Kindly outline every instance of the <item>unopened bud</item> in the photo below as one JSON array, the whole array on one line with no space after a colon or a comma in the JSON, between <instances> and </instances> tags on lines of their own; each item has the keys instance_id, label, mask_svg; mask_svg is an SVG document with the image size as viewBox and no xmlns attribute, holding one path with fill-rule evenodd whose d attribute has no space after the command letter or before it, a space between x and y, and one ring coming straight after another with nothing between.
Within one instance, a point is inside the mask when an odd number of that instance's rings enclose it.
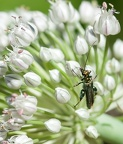
<instances>
[{"instance_id":1,"label":"unopened bud","mask_svg":"<svg viewBox=\"0 0 123 144\"><path fill-rule=\"evenodd\" d=\"M27 86L34 87L36 87L40 85L41 84L41 80L40 76L33 72L29 72L27 73L23 76L24 78L24 82L25 82Z\"/></svg>"},{"instance_id":2,"label":"unopened bud","mask_svg":"<svg viewBox=\"0 0 123 144\"><path fill-rule=\"evenodd\" d=\"M61 103L66 103L70 100L71 96L67 90L59 87L58 86L55 90L55 96L58 102Z\"/></svg>"},{"instance_id":3,"label":"unopened bud","mask_svg":"<svg viewBox=\"0 0 123 144\"><path fill-rule=\"evenodd\" d=\"M50 119L44 123L46 127L50 132L57 133L60 131L61 127L61 122L57 119L54 118Z\"/></svg>"},{"instance_id":4,"label":"unopened bud","mask_svg":"<svg viewBox=\"0 0 123 144\"><path fill-rule=\"evenodd\" d=\"M109 75L106 75L104 79L104 84L106 88L106 89L111 90L113 90L115 87L115 81L113 77Z\"/></svg>"},{"instance_id":5,"label":"unopened bud","mask_svg":"<svg viewBox=\"0 0 123 144\"><path fill-rule=\"evenodd\" d=\"M97 35L94 31L92 26L88 26L86 29L85 34L85 38L88 43L90 46L97 45L99 43L100 37L98 33Z\"/></svg>"},{"instance_id":6,"label":"unopened bud","mask_svg":"<svg viewBox=\"0 0 123 144\"><path fill-rule=\"evenodd\" d=\"M60 72L56 69L52 69L54 70L49 70L51 80L56 83L59 83L61 80L61 76Z\"/></svg>"},{"instance_id":7,"label":"unopened bud","mask_svg":"<svg viewBox=\"0 0 123 144\"><path fill-rule=\"evenodd\" d=\"M96 139L99 135L95 127L93 126L88 126L90 127L86 128L85 133L90 137Z\"/></svg>"},{"instance_id":8,"label":"unopened bud","mask_svg":"<svg viewBox=\"0 0 123 144\"><path fill-rule=\"evenodd\" d=\"M80 70L80 64L78 62L74 61L66 61L66 64L65 69L68 75L71 76L80 76L81 75Z\"/></svg>"},{"instance_id":9,"label":"unopened bud","mask_svg":"<svg viewBox=\"0 0 123 144\"><path fill-rule=\"evenodd\" d=\"M90 116L90 115L88 111L88 110L81 108L75 111L75 113L83 120L88 120Z\"/></svg>"},{"instance_id":10,"label":"unopened bud","mask_svg":"<svg viewBox=\"0 0 123 144\"><path fill-rule=\"evenodd\" d=\"M75 52L80 55L85 54L88 52L88 45L85 39L79 36L78 36L75 42Z\"/></svg>"},{"instance_id":11,"label":"unopened bud","mask_svg":"<svg viewBox=\"0 0 123 144\"><path fill-rule=\"evenodd\" d=\"M21 87L22 83L22 77L20 75L16 74L9 74L4 77L6 83L9 88L14 89L19 89Z\"/></svg>"}]
</instances>

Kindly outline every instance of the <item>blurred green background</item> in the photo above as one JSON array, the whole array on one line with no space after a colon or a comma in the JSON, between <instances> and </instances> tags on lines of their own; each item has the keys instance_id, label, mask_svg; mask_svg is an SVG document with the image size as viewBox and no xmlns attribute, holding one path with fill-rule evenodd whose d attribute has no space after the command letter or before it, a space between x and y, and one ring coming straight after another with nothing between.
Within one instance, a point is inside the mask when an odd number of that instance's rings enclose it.
<instances>
[{"instance_id":1,"label":"blurred green background","mask_svg":"<svg viewBox=\"0 0 123 144\"><path fill-rule=\"evenodd\" d=\"M48 13L49 3L48 4L47 0L0 0L0 11L9 10L13 10L17 7L24 6L28 7L31 10L39 10L45 13ZM122 12L123 14L122 4L122 0L116 1L106 0L107 3L112 3L115 7L116 10L120 12L120 14L115 14L117 18L120 22L122 28L123 22L123 16ZM115 38L119 38L123 39L123 34L122 29L121 31L118 35L114 36L111 36L111 43L112 43L117 39ZM82 0L70 0L76 9L77 8L78 8ZM103 0L97 0L100 6L102 4Z\"/></svg>"}]
</instances>

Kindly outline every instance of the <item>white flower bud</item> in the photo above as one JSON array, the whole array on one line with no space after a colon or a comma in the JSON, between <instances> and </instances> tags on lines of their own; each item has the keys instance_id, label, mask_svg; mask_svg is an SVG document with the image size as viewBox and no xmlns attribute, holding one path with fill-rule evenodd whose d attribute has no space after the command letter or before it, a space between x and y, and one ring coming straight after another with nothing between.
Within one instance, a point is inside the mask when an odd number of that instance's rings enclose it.
<instances>
[{"instance_id":1,"label":"white flower bud","mask_svg":"<svg viewBox=\"0 0 123 144\"><path fill-rule=\"evenodd\" d=\"M21 142L21 144L33 144L33 140L30 138L29 138L25 135L17 135L19 136L16 135L14 136L12 136L9 140L8 138L9 143L13 143L18 144Z\"/></svg>"},{"instance_id":2,"label":"white flower bud","mask_svg":"<svg viewBox=\"0 0 123 144\"><path fill-rule=\"evenodd\" d=\"M114 78L112 76L106 75L104 79L104 84L106 88L110 91L114 89L116 84L115 85L115 81Z\"/></svg>"},{"instance_id":3,"label":"white flower bud","mask_svg":"<svg viewBox=\"0 0 123 144\"><path fill-rule=\"evenodd\" d=\"M113 16L114 12L114 8L111 9L110 8L107 12L106 8L104 11L103 9L100 15L96 20L94 24L94 31L98 33L103 34L107 36L108 35L115 35L119 33L121 28L120 29L120 25L118 21L114 15Z\"/></svg>"},{"instance_id":4,"label":"white flower bud","mask_svg":"<svg viewBox=\"0 0 123 144\"><path fill-rule=\"evenodd\" d=\"M93 126L88 126L90 127L86 128L85 133L90 137L96 139L99 135L95 127Z\"/></svg>"},{"instance_id":5,"label":"white flower bud","mask_svg":"<svg viewBox=\"0 0 123 144\"><path fill-rule=\"evenodd\" d=\"M71 96L67 90L59 87L55 88L55 96L56 98L59 103L63 103L63 104L68 102L70 100Z\"/></svg>"},{"instance_id":6,"label":"white flower bud","mask_svg":"<svg viewBox=\"0 0 123 144\"><path fill-rule=\"evenodd\" d=\"M1 39L0 37L0 52L4 51L6 47L7 47L9 43L8 38L8 36L4 34L2 34L1 36L0 34Z\"/></svg>"},{"instance_id":7,"label":"white flower bud","mask_svg":"<svg viewBox=\"0 0 123 144\"><path fill-rule=\"evenodd\" d=\"M40 52L40 57L43 61L47 62L51 60L52 59L52 55L50 51L49 52L49 48L41 47Z\"/></svg>"},{"instance_id":8,"label":"white flower bud","mask_svg":"<svg viewBox=\"0 0 123 144\"><path fill-rule=\"evenodd\" d=\"M33 56L28 51L20 49L16 49L15 47L14 51L12 51L9 55L10 62L9 63L9 67L15 72L20 72L25 70L28 69L29 65L31 65L34 60Z\"/></svg>"},{"instance_id":9,"label":"white flower bud","mask_svg":"<svg viewBox=\"0 0 123 144\"><path fill-rule=\"evenodd\" d=\"M113 52L115 57L118 58L122 58L123 56L123 41L119 39L117 39L113 46Z\"/></svg>"},{"instance_id":10,"label":"white flower bud","mask_svg":"<svg viewBox=\"0 0 123 144\"><path fill-rule=\"evenodd\" d=\"M18 58L19 58L25 62L26 64L31 65L33 63L34 59L32 54L26 50L19 49L18 48L17 53Z\"/></svg>"},{"instance_id":11,"label":"white flower bud","mask_svg":"<svg viewBox=\"0 0 123 144\"><path fill-rule=\"evenodd\" d=\"M18 110L18 114L23 118L24 118L23 115L29 116L30 117L31 116L36 112L37 108L37 99L33 96L26 96L21 94L21 95L16 97L11 104L14 108L15 107L16 110Z\"/></svg>"},{"instance_id":12,"label":"white flower bud","mask_svg":"<svg viewBox=\"0 0 123 144\"><path fill-rule=\"evenodd\" d=\"M88 45L85 39L79 36L78 36L75 42L75 52L80 55L85 54L88 52Z\"/></svg>"},{"instance_id":13,"label":"white flower bud","mask_svg":"<svg viewBox=\"0 0 123 144\"><path fill-rule=\"evenodd\" d=\"M41 47L40 53L40 57L43 61L47 62L51 60L53 60L57 62L65 61L64 60L64 55L60 49L50 48Z\"/></svg>"},{"instance_id":14,"label":"white flower bud","mask_svg":"<svg viewBox=\"0 0 123 144\"><path fill-rule=\"evenodd\" d=\"M115 73L119 72L121 68L120 65L119 61L114 58L112 58L112 59L107 61L106 66L106 71L109 73Z\"/></svg>"},{"instance_id":15,"label":"white flower bud","mask_svg":"<svg viewBox=\"0 0 123 144\"><path fill-rule=\"evenodd\" d=\"M69 1L68 5L66 1L59 0L53 3L51 3L52 5L51 6L51 10L49 11L50 13L50 17L52 21L56 24L65 23L71 21L71 20L74 16L74 9L71 3Z\"/></svg>"},{"instance_id":16,"label":"white flower bud","mask_svg":"<svg viewBox=\"0 0 123 144\"><path fill-rule=\"evenodd\" d=\"M97 35L94 31L92 26L88 26L86 29L85 34L85 38L88 43L90 46L97 45L99 43L100 37L98 33Z\"/></svg>"},{"instance_id":17,"label":"white flower bud","mask_svg":"<svg viewBox=\"0 0 123 144\"><path fill-rule=\"evenodd\" d=\"M92 76L92 79L95 79L96 75L94 68L89 65L86 65L85 70L88 70L92 72L88 75Z\"/></svg>"},{"instance_id":18,"label":"white flower bud","mask_svg":"<svg viewBox=\"0 0 123 144\"><path fill-rule=\"evenodd\" d=\"M1 130L0 133L0 142L4 140L7 136L7 131L5 130ZM0 126L1 126L1 125L0 124Z\"/></svg>"},{"instance_id":19,"label":"white flower bud","mask_svg":"<svg viewBox=\"0 0 123 144\"><path fill-rule=\"evenodd\" d=\"M32 20L34 24L35 24L38 29L39 32L44 32L48 27L48 19L46 15L39 11L34 11L32 14L32 18L33 16Z\"/></svg>"},{"instance_id":20,"label":"white flower bud","mask_svg":"<svg viewBox=\"0 0 123 144\"><path fill-rule=\"evenodd\" d=\"M5 124L4 124L6 128L6 129L13 130L20 130L23 125L25 124L25 119L24 121L18 113L17 110L13 109L8 109L7 111L6 109L6 113L3 115L3 119L5 122Z\"/></svg>"},{"instance_id":21,"label":"white flower bud","mask_svg":"<svg viewBox=\"0 0 123 144\"><path fill-rule=\"evenodd\" d=\"M11 32L9 36L9 40L11 44L12 45L16 47L25 47L29 46L32 41L34 41L35 37L36 39L37 33L37 29L35 25L31 23L27 22L29 23L24 23L20 22L17 27L16 25L15 27Z\"/></svg>"},{"instance_id":22,"label":"white flower bud","mask_svg":"<svg viewBox=\"0 0 123 144\"><path fill-rule=\"evenodd\" d=\"M75 23L79 21L80 20L80 16L78 11L75 9L74 13L74 17L69 21L70 25L72 23Z\"/></svg>"},{"instance_id":23,"label":"white flower bud","mask_svg":"<svg viewBox=\"0 0 123 144\"><path fill-rule=\"evenodd\" d=\"M52 55L52 59L50 60L54 60L56 62L60 62L64 61L64 56L63 52L59 49L57 49L53 48L55 49L51 48L49 49Z\"/></svg>"},{"instance_id":24,"label":"white flower bud","mask_svg":"<svg viewBox=\"0 0 123 144\"><path fill-rule=\"evenodd\" d=\"M90 116L90 115L88 111L88 110L81 108L75 111L75 113L83 120L88 120Z\"/></svg>"},{"instance_id":25,"label":"white flower bud","mask_svg":"<svg viewBox=\"0 0 123 144\"><path fill-rule=\"evenodd\" d=\"M93 21L94 15L95 13L93 12L95 12L94 9L94 8L90 2L86 1L82 1L79 8L81 22L84 23L89 23L89 24Z\"/></svg>"},{"instance_id":26,"label":"white flower bud","mask_svg":"<svg viewBox=\"0 0 123 144\"><path fill-rule=\"evenodd\" d=\"M106 41L106 37L104 35L100 34L100 40L98 44L98 47L104 49L105 47Z\"/></svg>"},{"instance_id":27,"label":"white flower bud","mask_svg":"<svg viewBox=\"0 0 123 144\"><path fill-rule=\"evenodd\" d=\"M52 69L54 70L49 70L50 77L53 82L58 83L61 81L61 76L60 72L56 69Z\"/></svg>"},{"instance_id":28,"label":"white flower bud","mask_svg":"<svg viewBox=\"0 0 123 144\"><path fill-rule=\"evenodd\" d=\"M58 133L60 131L61 127L61 122L57 119L54 118L50 119L48 121L44 122L44 124L49 131L54 133Z\"/></svg>"},{"instance_id":29,"label":"white flower bud","mask_svg":"<svg viewBox=\"0 0 123 144\"><path fill-rule=\"evenodd\" d=\"M80 68L80 64L78 62L74 61L66 61L66 64L65 69L68 75L71 76L80 76L81 75Z\"/></svg>"},{"instance_id":30,"label":"white flower bud","mask_svg":"<svg viewBox=\"0 0 123 144\"><path fill-rule=\"evenodd\" d=\"M16 74L9 74L4 77L6 83L9 88L14 89L19 89L21 87L23 80L22 82L22 77L20 75Z\"/></svg>"},{"instance_id":31,"label":"white flower bud","mask_svg":"<svg viewBox=\"0 0 123 144\"><path fill-rule=\"evenodd\" d=\"M104 94L104 88L102 84L98 82L94 82L94 85L97 89L97 94L102 95Z\"/></svg>"},{"instance_id":32,"label":"white flower bud","mask_svg":"<svg viewBox=\"0 0 123 144\"><path fill-rule=\"evenodd\" d=\"M23 71L27 69L28 69L29 65L22 60L18 58L15 58L11 59L11 60L9 64L9 67L12 68L10 69L14 71L14 68L16 70L17 69L19 71ZM16 72L16 71L15 70L15 72Z\"/></svg>"},{"instance_id":33,"label":"white flower bud","mask_svg":"<svg viewBox=\"0 0 123 144\"><path fill-rule=\"evenodd\" d=\"M26 73L24 76L23 74L24 79L24 83L25 82L27 86L34 87L36 87L40 85L41 84L41 80L40 76L36 74L33 72L30 72Z\"/></svg>"},{"instance_id":34,"label":"white flower bud","mask_svg":"<svg viewBox=\"0 0 123 144\"><path fill-rule=\"evenodd\" d=\"M5 75L8 70L8 68L6 62L2 61L0 61L0 76L1 78L4 74Z\"/></svg>"}]
</instances>

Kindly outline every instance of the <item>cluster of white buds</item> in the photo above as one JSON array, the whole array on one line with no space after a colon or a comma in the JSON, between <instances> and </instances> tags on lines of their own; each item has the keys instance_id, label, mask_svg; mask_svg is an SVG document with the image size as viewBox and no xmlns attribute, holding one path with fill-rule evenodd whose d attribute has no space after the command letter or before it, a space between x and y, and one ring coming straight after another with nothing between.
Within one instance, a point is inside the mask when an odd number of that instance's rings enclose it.
<instances>
[{"instance_id":1,"label":"cluster of white buds","mask_svg":"<svg viewBox=\"0 0 123 144\"><path fill-rule=\"evenodd\" d=\"M35 97L31 96L24 94L26 95L21 94L20 96L15 97L14 101L12 98L13 101L10 102L10 105L14 107L18 112L19 115L25 120L26 120L30 119L35 112L36 112L37 108L37 99Z\"/></svg>"},{"instance_id":2,"label":"cluster of white buds","mask_svg":"<svg viewBox=\"0 0 123 144\"><path fill-rule=\"evenodd\" d=\"M28 22L28 23L21 22L21 18L20 20L11 31L9 35L9 40L12 46L17 47L26 47L30 45L32 41L33 42L34 41L37 35L38 31L37 32L37 27L32 23Z\"/></svg>"},{"instance_id":3,"label":"cluster of white buds","mask_svg":"<svg viewBox=\"0 0 123 144\"><path fill-rule=\"evenodd\" d=\"M0 86L1 101L0 110L4 108L1 118L0 129L0 144L26 144L41 143L50 144L62 142L63 143L75 143L79 144L82 143L89 144L88 137L93 138L91 143L99 142L95 140L99 136L98 129L101 136L100 127L102 128L103 124L99 127L100 123L105 120L102 117L99 122L100 115L105 118L104 113L110 107L111 102L106 101L109 97L114 100L113 94L117 89L117 85L122 85L122 80L121 71L123 52L122 48L123 44L123 40L117 40L113 46L113 52L108 43L108 36L118 34L120 31L120 25L114 14L117 13L112 4L108 5L112 8L108 9L105 1L100 9L97 4L86 1L82 1L78 11L73 7L72 3L66 0L48 0L51 4L48 16L39 11L29 11L26 9L19 8L14 11L3 13L0 12L0 18L2 21L0 24L0 76L1 81ZM8 28L6 27L14 25L14 27L9 29L10 33L8 35L3 31ZM9 132L15 133L20 134L8 138ZM26 132L34 138L34 141L25 134ZM13 18L13 21L8 18L11 14ZM14 93L5 99L5 96L12 93ZM118 74L118 79L113 75ZM108 120L106 126L108 126L110 122ZM26 90L30 94L26 95ZM36 106L39 99L38 107ZM107 56L111 56L108 60ZM23 133L19 131L23 129ZM21 93L18 96L18 91ZM25 90L25 93L20 92ZM94 82L96 78L97 82Z\"/></svg>"},{"instance_id":4,"label":"cluster of white buds","mask_svg":"<svg viewBox=\"0 0 123 144\"><path fill-rule=\"evenodd\" d=\"M0 144L19 144L21 141L21 144L33 144L33 140L30 138L29 138L25 135L14 135L16 136L12 136L9 140L8 138L8 141L4 141Z\"/></svg>"},{"instance_id":5,"label":"cluster of white buds","mask_svg":"<svg viewBox=\"0 0 123 144\"><path fill-rule=\"evenodd\" d=\"M40 57L43 61L47 62L51 60L54 60L56 62L60 62L64 61L64 55L62 51L60 49L50 48L41 47L40 52Z\"/></svg>"},{"instance_id":6,"label":"cluster of white buds","mask_svg":"<svg viewBox=\"0 0 123 144\"><path fill-rule=\"evenodd\" d=\"M0 134L1 140L1 141L5 139L7 135L7 132L11 131L15 131L20 130L25 123L25 121L26 121L32 118L32 115L36 112L37 108L37 99L33 96L29 96L25 94L24 95L22 94L18 96L17 94L13 94L12 96L7 98L7 100L8 104L12 106L14 108L9 109L5 109L3 112L2 119L3 123L2 121L1 127L2 133Z\"/></svg>"},{"instance_id":7,"label":"cluster of white buds","mask_svg":"<svg viewBox=\"0 0 123 144\"><path fill-rule=\"evenodd\" d=\"M34 59L31 53L26 50L21 49L13 48L13 52L12 50L11 53L9 55L8 59L9 63L8 64L12 71L17 72L21 72L29 68L29 66L33 63Z\"/></svg>"},{"instance_id":8,"label":"cluster of white buds","mask_svg":"<svg viewBox=\"0 0 123 144\"><path fill-rule=\"evenodd\" d=\"M27 73L23 75L23 77L18 74L8 74L4 76L3 76L5 80L6 85L10 88L13 89L18 89L24 84L23 81L24 81L27 86L32 87L37 87L41 84L41 80L40 76L33 72L27 72ZM24 76L24 80L23 78Z\"/></svg>"}]
</instances>

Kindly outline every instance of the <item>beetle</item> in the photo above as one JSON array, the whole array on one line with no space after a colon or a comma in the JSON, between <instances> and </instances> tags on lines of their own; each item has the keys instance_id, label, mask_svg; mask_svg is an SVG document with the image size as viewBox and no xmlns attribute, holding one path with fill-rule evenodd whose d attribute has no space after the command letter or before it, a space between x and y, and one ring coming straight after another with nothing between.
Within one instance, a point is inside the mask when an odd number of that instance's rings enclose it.
<instances>
[{"instance_id":1,"label":"beetle","mask_svg":"<svg viewBox=\"0 0 123 144\"><path fill-rule=\"evenodd\" d=\"M82 80L73 87L80 85L82 83L83 83L82 90L80 92L80 98L79 102L73 107L76 107L80 102L83 98L85 95L86 97L86 104L89 110L91 108L94 102L94 98L97 93L97 89L94 85L93 87L93 80L91 74L90 76L91 71L90 70L86 70L82 68L80 68L81 74L82 76L79 78ZM95 77L96 79L96 76Z\"/></svg>"}]
</instances>

